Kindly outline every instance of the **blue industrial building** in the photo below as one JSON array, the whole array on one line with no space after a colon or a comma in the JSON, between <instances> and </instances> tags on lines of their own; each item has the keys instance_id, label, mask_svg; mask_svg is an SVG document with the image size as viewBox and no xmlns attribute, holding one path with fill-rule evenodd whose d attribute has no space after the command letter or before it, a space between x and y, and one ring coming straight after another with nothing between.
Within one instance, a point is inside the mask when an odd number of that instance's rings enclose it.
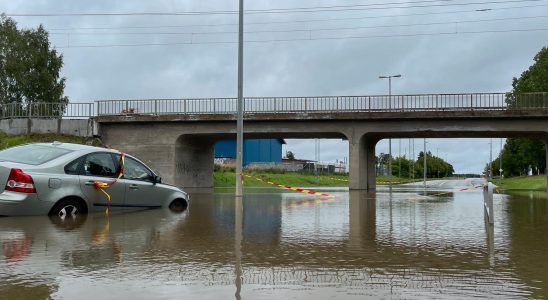
<instances>
[{"instance_id":1,"label":"blue industrial building","mask_svg":"<svg viewBox=\"0 0 548 300\"><path fill-rule=\"evenodd\" d=\"M280 163L282 160L282 146L286 142L282 139L248 139L244 140L243 157L243 165L245 166L251 163ZM223 140L215 143L215 158L236 158L236 140Z\"/></svg>"}]
</instances>

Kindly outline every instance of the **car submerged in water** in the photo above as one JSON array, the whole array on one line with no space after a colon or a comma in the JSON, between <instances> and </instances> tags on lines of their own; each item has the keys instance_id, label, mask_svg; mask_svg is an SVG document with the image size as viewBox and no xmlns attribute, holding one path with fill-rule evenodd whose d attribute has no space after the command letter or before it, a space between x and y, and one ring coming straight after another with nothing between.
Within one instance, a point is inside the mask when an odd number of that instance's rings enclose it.
<instances>
[{"instance_id":1,"label":"car submerged in water","mask_svg":"<svg viewBox=\"0 0 548 300\"><path fill-rule=\"evenodd\" d=\"M0 216L50 215L63 218L85 213L104 210L108 207L114 209L147 209L164 207L176 211L183 211L188 205L189 197L187 193L175 186L161 183L161 178L143 163L134 157L115 150L76 144L55 142L30 144L9 148L0 152Z\"/></svg>"}]
</instances>

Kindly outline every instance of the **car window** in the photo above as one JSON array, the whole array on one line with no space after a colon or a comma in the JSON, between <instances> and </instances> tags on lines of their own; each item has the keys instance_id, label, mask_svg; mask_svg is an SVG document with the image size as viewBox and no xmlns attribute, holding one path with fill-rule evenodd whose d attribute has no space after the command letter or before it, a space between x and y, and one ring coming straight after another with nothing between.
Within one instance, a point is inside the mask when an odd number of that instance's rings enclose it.
<instances>
[{"instance_id":1,"label":"car window","mask_svg":"<svg viewBox=\"0 0 548 300\"><path fill-rule=\"evenodd\" d=\"M66 154L72 152L69 150L53 146L29 144L29 145L19 146L0 151L0 161L8 161L17 163L21 163L33 165L39 165L47 162L62 156Z\"/></svg>"},{"instance_id":2,"label":"car window","mask_svg":"<svg viewBox=\"0 0 548 300\"><path fill-rule=\"evenodd\" d=\"M116 168L114 162L110 153L93 153L86 156L84 164L84 174L88 176L113 177L117 176L116 175Z\"/></svg>"},{"instance_id":3,"label":"car window","mask_svg":"<svg viewBox=\"0 0 548 300\"><path fill-rule=\"evenodd\" d=\"M124 179L136 180L149 181L153 181L153 175L151 171L145 166L141 163L131 158L126 156L124 163Z\"/></svg>"},{"instance_id":4,"label":"car window","mask_svg":"<svg viewBox=\"0 0 548 300\"><path fill-rule=\"evenodd\" d=\"M73 175L80 175L80 168L79 168L81 163L85 157L81 157L66 165L64 169L66 174Z\"/></svg>"}]
</instances>

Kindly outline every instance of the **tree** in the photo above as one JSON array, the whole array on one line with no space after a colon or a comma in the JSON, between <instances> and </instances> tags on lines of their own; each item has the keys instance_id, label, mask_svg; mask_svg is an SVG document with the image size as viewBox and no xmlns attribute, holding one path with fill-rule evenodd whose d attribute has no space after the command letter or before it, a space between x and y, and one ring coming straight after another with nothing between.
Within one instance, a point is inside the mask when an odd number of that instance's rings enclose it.
<instances>
[{"instance_id":1,"label":"tree","mask_svg":"<svg viewBox=\"0 0 548 300\"><path fill-rule=\"evenodd\" d=\"M535 55L533 64L517 78L514 77L512 81L512 92L508 94L506 101L509 106L519 108L520 106L531 107L540 106L544 107L548 106L548 94L542 92L548 92L548 47L543 47L538 54ZM514 176L526 174L529 167L538 168L543 172L546 165L546 150L544 142L533 139L517 138L512 138L507 140L502 151L503 170L504 176ZM492 162L493 166L494 174L498 174L499 164L498 158ZM534 93L539 92L538 94L528 95L521 95L524 93Z\"/></svg>"},{"instance_id":2,"label":"tree","mask_svg":"<svg viewBox=\"0 0 548 300\"><path fill-rule=\"evenodd\" d=\"M452 165L445 161L441 158L433 156L431 152L427 152L426 160L427 162L427 178L434 178L452 176L454 172L454 169ZM424 152L421 151L415 163L415 177L421 178L423 176L424 164Z\"/></svg>"},{"instance_id":3,"label":"tree","mask_svg":"<svg viewBox=\"0 0 548 300\"><path fill-rule=\"evenodd\" d=\"M294 160L295 158L295 156L293 152L291 151L287 151L286 154L286 158L290 160Z\"/></svg>"},{"instance_id":4,"label":"tree","mask_svg":"<svg viewBox=\"0 0 548 300\"><path fill-rule=\"evenodd\" d=\"M41 24L37 29L18 29L15 21L1 14L0 19L0 105L11 104L12 110L14 105L19 107L19 111L24 111L25 113L39 102L60 103L61 106L50 105L46 108L40 107L40 114L58 115L63 113L64 107L68 102L68 98L64 96L65 78L61 78L59 74L63 64L63 57L56 50L51 48L48 33Z\"/></svg>"}]
</instances>

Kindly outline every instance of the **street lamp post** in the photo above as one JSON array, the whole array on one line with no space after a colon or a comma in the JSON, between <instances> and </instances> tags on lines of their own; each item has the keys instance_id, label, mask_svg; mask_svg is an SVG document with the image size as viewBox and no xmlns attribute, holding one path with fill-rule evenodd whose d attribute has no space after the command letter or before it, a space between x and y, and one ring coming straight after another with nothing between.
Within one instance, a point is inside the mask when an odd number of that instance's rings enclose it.
<instances>
[{"instance_id":1,"label":"street lamp post","mask_svg":"<svg viewBox=\"0 0 548 300\"><path fill-rule=\"evenodd\" d=\"M243 92L243 45L244 7L243 0L239 0L239 32L238 55L238 93L237 110L238 108L237 117L237 142L236 165L236 197L243 197L243 111L244 107Z\"/></svg>"},{"instance_id":2,"label":"street lamp post","mask_svg":"<svg viewBox=\"0 0 548 300\"><path fill-rule=\"evenodd\" d=\"M379 79L388 79L389 83L389 111L390 111L392 107L391 102L392 102L391 83L391 79L394 78L401 78L401 74L396 74L398 75L379 76ZM392 185L392 150L391 152L392 147L391 138L389 138L389 182L390 188Z\"/></svg>"}]
</instances>

